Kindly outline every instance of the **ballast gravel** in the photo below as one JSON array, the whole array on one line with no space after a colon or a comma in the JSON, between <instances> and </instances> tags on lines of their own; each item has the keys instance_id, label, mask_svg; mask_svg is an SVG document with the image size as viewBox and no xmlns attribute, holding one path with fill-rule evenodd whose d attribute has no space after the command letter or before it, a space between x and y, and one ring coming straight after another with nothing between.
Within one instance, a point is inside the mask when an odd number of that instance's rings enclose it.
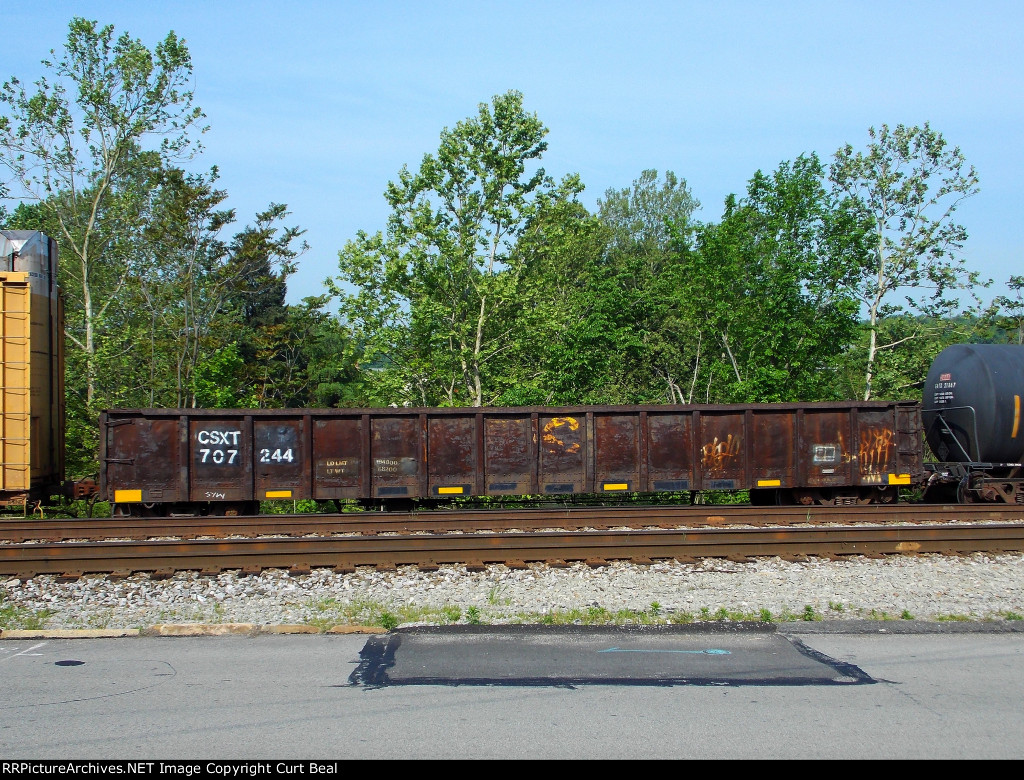
<instances>
[{"instance_id":1,"label":"ballast gravel","mask_svg":"<svg viewBox=\"0 0 1024 780\"><path fill-rule=\"evenodd\" d=\"M348 574L321 568L300 576L276 569L245 576L234 570L211 576L185 571L165 580L139 574L121 580L91 575L68 583L51 576L0 580L0 628L26 628L63 629L144 629L159 625L189 623L211 624L310 625L325 630L338 625L498 624L560 622L688 622L710 619L975 621L1017 621L1024 618L1024 554L931 555L818 559L796 562L767 558L743 562L707 558L690 563L671 561L642 565L618 562L594 568L581 563L561 568L537 564L521 570L495 564L478 571L455 565L424 572L412 566L387 572L365 567Z\"/></svg>"}]
</instances>

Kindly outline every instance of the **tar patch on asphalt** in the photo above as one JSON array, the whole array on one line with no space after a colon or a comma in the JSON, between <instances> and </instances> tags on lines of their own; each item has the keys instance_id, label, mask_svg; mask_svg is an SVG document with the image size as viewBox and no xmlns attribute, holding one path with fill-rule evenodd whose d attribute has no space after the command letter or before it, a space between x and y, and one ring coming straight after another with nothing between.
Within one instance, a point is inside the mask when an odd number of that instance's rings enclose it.
<instances>
[{"instance_id":1,"label":"tar patch on asphalt","mask_svg":"<svg viewBox=\"0 0 1024 780\"><path fill-rule=\"evenodd\" d=\"M772 624L743 623L714 625L601 627L485 626L413 627L370 637L360 653L360 663L348 679L348 685L375 688L412 685L572 687L588 685L645 686L811 686L871 684L877 682L856 666L827 657L793 638L780 635Z\"/></svg>"}]
</instances>

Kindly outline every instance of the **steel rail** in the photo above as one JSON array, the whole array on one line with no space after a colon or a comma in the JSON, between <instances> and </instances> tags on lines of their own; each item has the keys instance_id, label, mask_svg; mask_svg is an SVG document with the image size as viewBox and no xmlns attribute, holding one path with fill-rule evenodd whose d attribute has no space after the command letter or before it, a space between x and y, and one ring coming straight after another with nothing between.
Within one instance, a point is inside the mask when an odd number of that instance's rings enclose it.
<instances>
[{"instance_id":1,"label":"steel rail","mask_svg":"<svg viewBox=\"0 0 1024 780\"><path fill-rule=\"evenodd\" d=\"M391 567L409 565L431 568L444 564L524 566L534 562L556 565L573 560L599 566L618 559L641 563L669 559L687 561L710 557L743 560L766 556L792 557L987 552L1024 552L1024 524L981 524L977 525L929 525L662 530L649 530L421 535L126 542L17 544L0 546L0 574L28 578L42 573L74 578L87 574L127 575L144 571L159 577L190 569L209 575L232 569L252 574L271 567L304 574L317 567L330 567L337 571L352 571L358 566Z\"/></svg>"},{"instance_id":2,"label":"steel rail","mask_svg":"<svg viewBox=\"0 0 1024 780\"><path fill-rule=\"evenodd\" d=\"M741 525L764 526L809 524L850 525L871 523L1024 522L1024 506L1008 505L901 505L838 507L755 507L743 505L720 505L569 507L559 509L471 510L408 512L362 512L331 514L265 515L249 517L113 518L25 520L0 520L0 541L7 542L121 539L139 540L172 537L176 538L256 536L295 536L345 534L506 531L519 530L648 527L671 528Z\"/></svg>"}]
</instances>

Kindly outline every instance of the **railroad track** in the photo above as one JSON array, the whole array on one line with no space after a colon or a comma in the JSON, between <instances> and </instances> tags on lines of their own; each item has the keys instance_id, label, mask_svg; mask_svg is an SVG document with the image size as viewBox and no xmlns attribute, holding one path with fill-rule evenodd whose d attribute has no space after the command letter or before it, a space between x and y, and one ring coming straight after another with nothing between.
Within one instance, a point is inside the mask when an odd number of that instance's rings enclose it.
<instances>
[{"instance_id":1,"label":"railroad track","mask_svg":"<svg viewBox=\"0 0 1024 780\"><path fill-rule=\"evenodd\" d=\"M596 567L620 560L646 565L659 560L692 561L708 557L744 561L766 556L797 560L809 557L869 556L1024 552L1024 523L1003 523L735 528L643 529L600 531L367 535L167 541L119 541L16 544L0 545L0 575L30 578L44 573L71 580L91 573L120 577L142 572L160 579L188 569L212 576L228 569L254 575L265 569L285 569L294 574L305 574L318 567L346 573L364 565L387 569L407 565L429 570L443 564L463 564L472 569L496 563L519 569L535 563L557 566L579 561Z\"/></svg>"},{"instance_id":2,"label":"railroad track","mask_svg":"<svg viewBox=\"0 0 1024 780\"><path fill-rule=\"evenodd\" d=\"M836 507L755 507L740 505L568 507L556 509L474 510L407 512L359 512L325 515L315 514L269 515L253 517L177 517L38 520L27 518L0 520L0 541L6 543L116 540L180 539L282 536L286 537L348 535L499 532L506 531L567 530L629 528L658 528L662 529L741 526L767 527L772 526L825 525L980 523L1024 523L1024 505L903 505Z\"/></svg>"}]
</instances>

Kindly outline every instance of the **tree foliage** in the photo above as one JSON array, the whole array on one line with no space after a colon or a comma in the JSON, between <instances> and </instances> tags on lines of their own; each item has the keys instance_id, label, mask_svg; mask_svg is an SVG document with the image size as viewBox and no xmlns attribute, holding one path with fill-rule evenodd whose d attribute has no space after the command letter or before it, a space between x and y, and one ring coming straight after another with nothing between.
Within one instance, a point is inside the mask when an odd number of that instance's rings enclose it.
<instances>
[{"instance_id":1,"label":"tree foliage","mask_svg":"<svg viewBox=\"0 0 1024 780\"><path fill-rule=\"evenodd\" d=\"M491 364L506 350L511 317L519 303L525 267L515 248L519 238L546 203L573 196L581 189L575 176L556 184L536 163L545 151L547 130L536 116L526 111L519 91L495 96L491 104L480 104L477 114L442 132L438 153L425 155L416 173L403 166L397 180L388 184L385 196L392 209L385 235L360 233L339 254L340 278L356 290L347 294L331 279L328 287L341 298L341 313L364 339L367 357L381 362L395 384L388 390L393 402L479 406L497 395L488 376Z\"/></svg>"},{"instance_id":2,"label":"tree foliage","mask_svg":"<svg viewBox=\"0 0 1024 780\"><path fill-rule=\"evenodd\" d=\"M43 61L48 73L37 81L31 91L14 76L2 85L0 100L7 105L8 116L0 117L0 161L14 176L12 195L41 203L62 251L62 283L69 300L68 336L71 344L83 352L89 403L95 399L105 319L133 273L134 245L149 216L149 198L164 162L189 156L194 150L193 134L204 115L191 101L192 60L184 41L171 32L151 50L125 32L114 40L114 27L77 17L71 20L63 52Z\"/></svg>"},{"instance_id":3,"label":"tree foliage","mask_svg":"<svg viewBox=\"0 0 1024 780\"><path fill-rule=\"evenodd\" d=\"M905 311L926 315L922 322L953 315L960 305L957 290L972 291L982 283L977 272L969 271L960 252L967 237L966 229L951 219L959 204L979 191L977 174L958 147L950 148L943 135L925 123L921 126L870 127L870 141L865 151L855 151L849 144L836 151L830 174L836 192L849 198L873 224L873 250L861 268L857 290L867 309L868 344L866 349L863 398L870 399L874 394L874 379L879 351L896 349L911 339L923 337L923 332L909 333L894 341L879 340L881 320ZM901 293L906 306L896 301Z\"/></svg>"}]
</instances>

